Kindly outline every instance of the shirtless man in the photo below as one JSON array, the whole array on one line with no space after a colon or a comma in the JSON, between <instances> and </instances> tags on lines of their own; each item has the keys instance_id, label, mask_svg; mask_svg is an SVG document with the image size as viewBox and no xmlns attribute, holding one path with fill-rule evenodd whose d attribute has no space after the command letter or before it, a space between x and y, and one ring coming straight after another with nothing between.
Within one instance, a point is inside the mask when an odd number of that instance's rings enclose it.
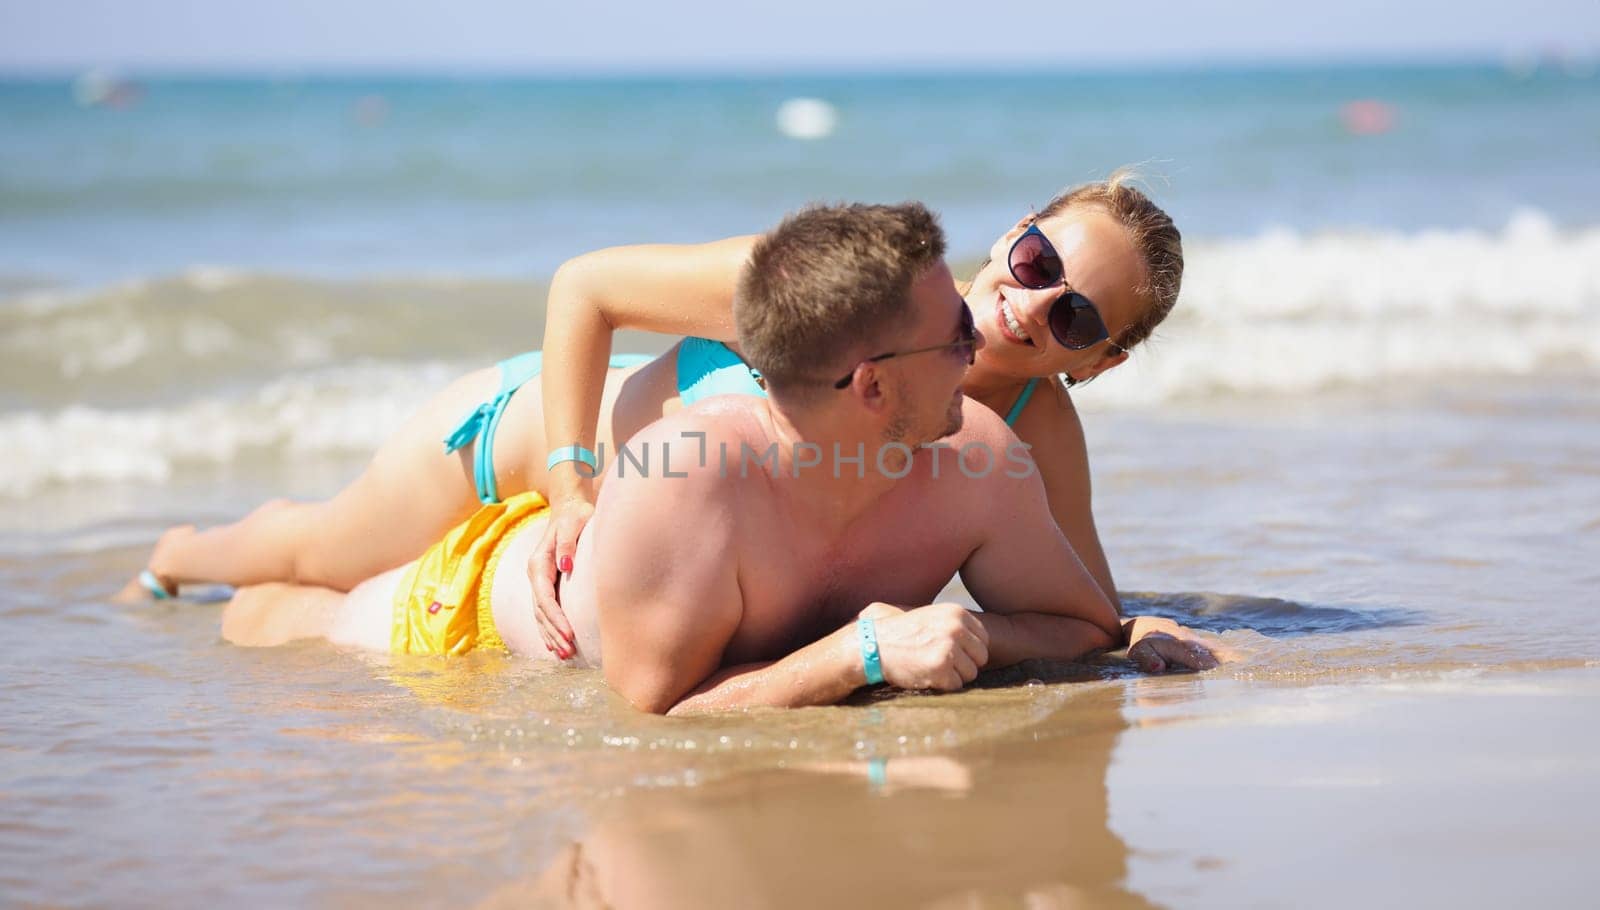
<instances>
[{"instance_id":1,"label":"shirtless man","mask_svg":"<svg viewBox=\"0 0 1600 910\"><path fill-rule=\"evenodd\" d=\"M944 263L943 233L926 208L910 205L813 208L790 218L755 245L734 305L740 348L766 382L770 398L717 397L648 426L627 444L649 464L617 458L560 595L577 637L576 663L602 667L609 684L638 708L659 713L835 703L872 681L913 689L958 690L981 671L1032 658L1072 659L1131 643L1147 668L1214 666L1211 653L1166 622L1122 621L1055 525L1040 481L1001 418L960 395L960 378L982 341ZM319 634L341 643L414 650L421 641L455 653L483 636L516 652L548 659L534 616L531 584L524 572L494 572L498 561L520 566L542 531L542 501L531 499L488 507L446 539L455 552L492 538L481 559L436 554L363 583L348 595L276 584L240 592L224 618L224 635L246 645ZM984 613L931 601L957 571ZM452 610L470 622L462 635L434 634ZM463 583L460 565L482 564ZM431 566L452 577L430 580Z\"/></svg>"}]
</instances>

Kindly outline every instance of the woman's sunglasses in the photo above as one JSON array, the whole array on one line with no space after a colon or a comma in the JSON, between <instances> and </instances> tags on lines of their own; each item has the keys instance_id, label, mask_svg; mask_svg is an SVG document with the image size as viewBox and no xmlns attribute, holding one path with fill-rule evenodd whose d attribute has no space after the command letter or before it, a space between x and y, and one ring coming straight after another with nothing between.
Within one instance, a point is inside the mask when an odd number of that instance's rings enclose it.
<instances>
[{"instance_id":1,"label":"woman's sunglasses","mask_svg":"<svg viewBox=\"0 0 1600 910\"><path fill-rule=\"evenodd\" d=\"M1049 328L1056 341L1068 349L1082 350L1111 337L1097 308L1088 298L1066 286L1061 258L1044 233L1033 222L1013 244L1008 255L1008 266L1013 277L1026 288L1043 289L1061 282L1065 291L1052 304L1048 317ZM1109 346L1111 355L1120 354L1125 350L1113 342Z\"/></svg>"}]
</instances>

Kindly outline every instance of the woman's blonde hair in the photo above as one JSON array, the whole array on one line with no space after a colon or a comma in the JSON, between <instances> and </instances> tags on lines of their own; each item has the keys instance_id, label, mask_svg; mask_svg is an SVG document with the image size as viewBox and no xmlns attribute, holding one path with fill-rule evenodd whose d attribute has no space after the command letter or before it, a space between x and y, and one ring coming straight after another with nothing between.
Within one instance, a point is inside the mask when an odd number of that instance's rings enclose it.
<instances>
[{"instance_id":1,"label":"woman's blonde hair","mask_svg":"<svg viewBox=\"0 0 1600 910\"><path fill-rule=\"evenodd\" d=\"M1056 196L1038 213L1037 218L1042 219L1085 205L1099 208L1123 226L1140 257L1145 278L1136 291L1146 304L1139 316L1113 340L1120 347L1130 349L1148 338L1175 306L1180 291L1184 264L1181 235L1169 215L1132 184L1139 177L1132 168L1121 168L1106 180L1074 187Z\"/></svg>"}]
</instances>

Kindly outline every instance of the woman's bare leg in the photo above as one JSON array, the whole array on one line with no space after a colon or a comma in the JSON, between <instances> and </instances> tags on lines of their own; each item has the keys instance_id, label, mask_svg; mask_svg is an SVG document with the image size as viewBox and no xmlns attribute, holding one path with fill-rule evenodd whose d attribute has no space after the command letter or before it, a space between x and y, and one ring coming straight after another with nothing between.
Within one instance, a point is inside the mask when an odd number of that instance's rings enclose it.
<instances>
[{"instance_id":1,"label":"woman's bare leg","mask_svg":"<svg viewBox=\"0 0 1600 910\"><path fill-rule=\"evenodd\" d=\"M442 439L466 414L499 391L499 369L490 367L462 377L433 397L382 445L362 475L329 501L302 503L274 499L238 522L200 532L186 525L167 531L156 547L147 566L170 591L183 584L218 583L240 587L271 582L289 582L346 591L363 580L412 559L479 507L473 477L474 442L452 454L445 454ZM541 377L533 377L508 403L497 435L493 462L499 495L503 498L528 490L544 490L546 480ZM663 400L673 392L675 361L668 356L642 368L609 371L598 441L611 450L612 409L625 386L634 386L622 437L661 414ZM135 580L121 595L129 600L149 597Z\"/></svg>"},{"instance_id":2,"label":"woman's bare leg","mask_svg":"<svg viewBox=\"0 0 1600 910\"><path fill-rule=\"evenodd\" d=\"M473 444L446 455L442 439L459 420L498 389L498 371L492 367L461 378L435 396L384 443L362 474L331 500L308 503L270 501L239 522L199 532L177 529L163 536L148 567L165 584L220 583L241 587L270 582L290 582L347 591L359 582L412 559L478 507L472 477Z\"/></svg>"}]
</instances>

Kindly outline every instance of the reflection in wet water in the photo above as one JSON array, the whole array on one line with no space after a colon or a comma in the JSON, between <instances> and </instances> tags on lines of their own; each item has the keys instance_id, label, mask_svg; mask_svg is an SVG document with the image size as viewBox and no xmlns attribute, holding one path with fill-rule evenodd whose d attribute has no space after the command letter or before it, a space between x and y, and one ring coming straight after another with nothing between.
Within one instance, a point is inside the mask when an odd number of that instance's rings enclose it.
<instances>
[{"instance_id":1,"label":"reflection in wet water","mask_svg":"<svg viewBox=\"0 0 1600 910\"><path fill-rule=\"evenodd\" d=\"M1120 688L1088 686L1042 722L938 755L843 762L797 762L787 770L750 770L707 781L688 793L648 788L632 790L596 808L588 832L558 854L541 873L497 890L482 906L520 906L531 897L572 906L680 907L972 906L975 901L1046 907L1151 905L1123 888L1128 848L1109 827L1106 775L1123 723Z\"/></svg>"}]
</instances>

